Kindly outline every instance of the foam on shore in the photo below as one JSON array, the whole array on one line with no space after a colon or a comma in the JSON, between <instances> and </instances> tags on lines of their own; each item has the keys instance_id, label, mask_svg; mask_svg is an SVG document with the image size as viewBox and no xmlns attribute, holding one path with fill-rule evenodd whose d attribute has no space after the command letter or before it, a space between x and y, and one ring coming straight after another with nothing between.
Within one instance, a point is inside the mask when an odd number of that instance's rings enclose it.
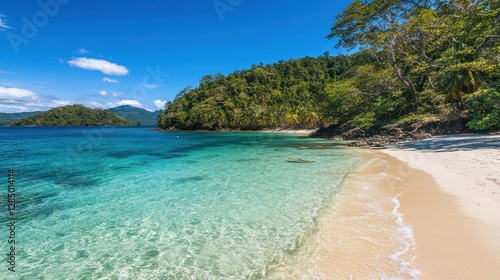
<instances>
[{"instance_id":1,"label":"foam on shore","mask_svg":"<svg viewBox=\"0 0 500 280\"><path fill-rule=\"evenodd\" d=\"M329 207L323 209L317 221L317 230L284 266L273 270L269 279L500 279L500 226L500 216L498 180L500 171L496 163L500 162L499 136L468 136L430 140L439 150L439 154L426 144L428 155L416 150L392 151L386 150L378 151L362 150L369 161L363 167L347 176L342 190L333 200ZM421 170L414 164L419 162ZM417 146L421 143L408 143ZM451 167L457 167L452 172ZM451 142L452 148L447 147Z\"/></svg>"},{"instance_id":2,"label":"foam on shore","mask_svg":"<svg viewBox=\"0 0 500 280\"><path fill-rule=\"evenodd\" d=\"M391 162L393 172L398 172L408 187L398 199L401 203L400 211L414 230L418 257L415 261L415 266L423 272L422 279L500 279L500 206L499 185L495 178L500 178L500 159L500 136L486 135L459 135L456 136L437 137L433 139L399 144L399 149L382 150L384 158Z\"/></svg>"},{"instance_id":3,"label":"foam on shore","mask_svg":"<svg viewBox=\"0 0 500 280\"><path fill-rule=\"evenodd\" d=\"M271 275L270 279L418 279L419 271L413 264L416 257L415 242L412 229L407 223L399 212L400 203L397 199L404 189L399 178L385 172L389 165L387 161L375 156L365 165L355 172L347 176L342 191L333 200L330 206L322 211L317 221L318 225L317 231L304 244L286 266L275 269Z\"/></svg>"}]
</instances>

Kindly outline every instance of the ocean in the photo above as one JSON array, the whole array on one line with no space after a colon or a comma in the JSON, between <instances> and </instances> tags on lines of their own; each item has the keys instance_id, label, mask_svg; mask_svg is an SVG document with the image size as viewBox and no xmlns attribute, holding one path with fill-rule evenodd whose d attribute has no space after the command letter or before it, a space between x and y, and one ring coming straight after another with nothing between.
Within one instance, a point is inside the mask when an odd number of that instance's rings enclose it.
<instances>
[{"instance_id":1,"label":"ocean","mask_svg":"<svg viewBox=\"0 0 500 280\"><path fill-rule=\"evenodd\" d=\"M347 149L339 142L308 138L303 136L271 133L227 133L159 132L140 127L129 128L105 127L0 127L0 167L3 181L0 216L2 225L15 221L15 272L8 271L8 255L0 270L0 279L265 279L284 266L316 232L318 216L339 192L347 175L365 162L355 150ZM15 169L15 212L8 213L8 169ZM6 256L12 244L8 244L9 229L6 225L0 230L2 255ZM287 163L288 156L314 161L313 163Z\"/></svg>"}]
</instances>

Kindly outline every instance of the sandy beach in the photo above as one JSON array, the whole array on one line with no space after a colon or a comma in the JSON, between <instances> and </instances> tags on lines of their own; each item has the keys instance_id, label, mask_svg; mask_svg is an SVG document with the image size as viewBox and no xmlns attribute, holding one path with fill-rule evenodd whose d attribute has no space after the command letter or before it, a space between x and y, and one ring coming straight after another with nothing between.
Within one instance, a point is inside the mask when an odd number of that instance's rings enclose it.
<instances>
[{"instance_id":1,"label":"sandy beach","mask_svg":"<svg viewBox=\"0 0 500 280\"><path fill-rule=\"evenodd\" d=\"M384 150L360 150L367 163L346 178L342 190L319 216L317 233L305 244L288 267L293 267L293 277L299 279L500 279L500 136L460 135L433 138L428 140L401 143ZM278 270L272 279L280 279L291 273Z\"/></svg>"},{"instance_id":2,"label":"sandy beach","mask_svg":"<svg viewBox=\"0 0 500 280\"><path fill-rule=\"evenodd\" d=\"M263 130L258 132L267 133L275 133L294 134L298 134L307 136L317 131L317 129L278 129L273 130Z\"/></svg>"},{"instance_id":3,"label":"sandy beach","mask_svg":"<svg viewBox=\"0 0 500 280\"><path fill-rule=\"evenodd\" d=\"M417 256L413 265L422 272L420 279L500 279L500 135L459 135L441 137L420 141L400 143L381 152L392 157L387 159L391 164L391 171L402 180L405 190L399 198L401 206L400 210L406 223L410 225L414 231Z\"/></svg>"}]
</instances>

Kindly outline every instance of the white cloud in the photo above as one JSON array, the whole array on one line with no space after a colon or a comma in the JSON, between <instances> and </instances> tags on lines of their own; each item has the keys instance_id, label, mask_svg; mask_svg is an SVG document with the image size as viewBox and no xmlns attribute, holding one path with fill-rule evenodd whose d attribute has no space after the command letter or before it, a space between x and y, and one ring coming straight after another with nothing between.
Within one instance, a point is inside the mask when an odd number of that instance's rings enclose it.
<instances>
[{"instance_id":1,"label":"white cloud","mask_svg":"<svg viewBox=\"0 0 500 280\"><path fill-rule=\"evenodd\" d=\"M108 102L104 103L96 102L91 102L86 105L93 108L107 109L125 105L128 105L150 111L153 111L151 110L139 102L135 100L120 100L122 101L114 102Z\"/></svg>"},{"instance_id":2,"label":"white cloud","mask_svg":"<svg viewBox=\"0 0 500 280\"><path fill-rule=\"evenodd\" d=\"M114 63L105 60L95 59L84 57L80 58L76 58L69 61L68 62L69 65L87 70L94 70L99 71L107 75L111 75L122 76L128 75L129 73L128 69L124 66L118 65Z\"/></svg>"},{"instance_id":3,"label":"white cloud","mask_svg":"<svg viewBox=\"0 0 500 280\"><path fill-rule=\"evenodd\" d=\"M143 87L148 90L152 90L158 88L158 84L153 84L146 83L142 84Z\"/></svg>"},{"instance_id":4,"label":"white cloud","mask_svg":"<svg viewBox=\"0 0 500 280\"><path fill-rule=\"evenodd\" d=\"M0 87L0 100L23 100L27 99L34 100L37 98L37 94L29 90L16 88L12 88Z\"/></svg>"},{"instance_id":5,"label":"white cloud","mask_svg":"<svg viewBox=\"0 0 500 280\"><path fill-rule=\"evenodd\" d=\"M115 98L120 98L121 96L121 94L117 92L110 92L103 90L99 92L99 95L106 98L111 97L111 96Z\"/></svg>"},{"instance_id":6,"label":"white cloud","mask_svg":"<svg viewBox=\"0 0 500 280\"><path fill-rule=\"evenodd\" d=\"M79 49L77 52L78 54L82 54L83 56L83 54L87 54L91 52L83 48Z\"/></svg>"},{"instance_id":7,"label":"white cloud","mask_svg":"<svg viewBox=\"0 0 500 280\"><path fill-rule=\"evenodd\" d=\"M71 102L62 100L58 100L41 95L34 92L30 90L12 87L10 88L4 87L0 87L0 112L12 113L17 112L39 111L43 111L51 109L51 108L63 106L71 104Z\"/></svg>"},{"instance_id":8,"label":"white cloud","mask_svg":"<svg viewBox=\"0 0 500 280\"><path fill-rule=\"evenodd\" d=\"M156 108L160 109L164 109L165 103L168 101L163 101L159 99L160 100L156 100L153 102Z\"/></svg>"},{"instance_id":9,"label":"white cloud","mask_svg":"<svg viewBox=\"0 0 500 280\"><path fill-rule=\"evenodd\" d=\"M111 102L106 103L102 103L93 101L92 102L88 102L84 104L82 104L91 108L95 108L104 109L111 108L113 107ZM110 105L112 106L107 106Z\"/></svg>"},{"instance_id":10,"label":"white cloud","mask_svg":"<svg viewBox=\"0 0 500 280\"><path fill-rule=\"evenodd\" d=\"M12 27L8 26L6 20L1 19L6 17L5 15L0 13L0 31L3 31L8 29L12 29Z\"/></svg>"},{"instance_id":11,"label":"white cloud","mask_svg":"<svg viewBox=\"0 0 500 280\"><path fill-rule=\"evenodd\" d=\"M121 100L121 101L114 103L118 106L128 105L139 108L146 109L144 105L143 105L139 102L135 100Z\"/></svg>"},{"instance_id":12,"label":"white cloud","mask_svg":"<svg viewBox=\"0 0 500 280\"><path fill-rule=\"evenodd\" d=\"M109 83L119 83L119 81L115 79L111 79L107 77L105 77L104 79L103 77L103 82L106 83L106 82Z\"/></svg>"}]
</instances>

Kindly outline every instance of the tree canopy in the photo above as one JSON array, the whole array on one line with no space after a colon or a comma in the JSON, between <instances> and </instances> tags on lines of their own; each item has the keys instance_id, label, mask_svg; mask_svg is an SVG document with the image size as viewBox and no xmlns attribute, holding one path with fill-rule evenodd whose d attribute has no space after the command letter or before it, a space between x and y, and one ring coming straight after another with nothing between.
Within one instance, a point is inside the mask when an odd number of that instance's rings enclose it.
<instances>
[{"instance_id":1,"label":"tree canopy","mask_svg":"<svg viewBox=\"0 0 500 280\"><path fill-rule=\"evenodd\" d=\"M500 124L492 120L500 114L498 103L500 68L500 0L402 0L354 0L336 19L327 38L338 38L337 47L358 51L351 55L330 56L328 52L317 58L308 57L296 60L283 61L270 65L253 65L251 69L235 72L226 76L220 74L208 75L202 78L198 87L184 89L173 102L169 103L158 119L159 127L167 129L210 129L310 128L353 120L356 126L369 126L423 119L429 116L442 116L459 115L471 118L470 127L479 130L500 128Z\"/></svg>"},{"instance_id":2,"label":"tree canopy","mask_svg":"<svg viewBox=\"0 0 500 280\"><path fill-rule=\"evenodd\" d=\"M203 76L197 88L187 88L181 92L173 102L167 105L164 115L160 116L158 125L163 128L192 129L255 129L277 127L316 127L321 121L320 104L325 85L340 78L341 74L350 67L351 58L346 56L331 57L327 56L316 58L307 57L297 60L281 61L272 65L253 65L250 70L238 71L226 76L219 74Z\"/></svg>"},{"instance_id":3,"label":"tree canopy","mask_svg":"<svg viewBox=\"0 0 500 280\"><path fill-rule=\"evenodd\" d=\"M450 1L428 0L420 1L406 0L402 1L390 0L355 0L343 13L337 16L337 22L332 26L329 38L339 38L338 46L352 49L356 47L369 51L379 62L393 69L395 75L404 86L405 92L413 97L415 107L419 105L418 94L429 89L445 94L448 101L459 101L464 110L463 94L475 92L484 82L490 83L498 77L500 57L500 6L498 0L456 0Z\"/></svg>"}]
</instances>

